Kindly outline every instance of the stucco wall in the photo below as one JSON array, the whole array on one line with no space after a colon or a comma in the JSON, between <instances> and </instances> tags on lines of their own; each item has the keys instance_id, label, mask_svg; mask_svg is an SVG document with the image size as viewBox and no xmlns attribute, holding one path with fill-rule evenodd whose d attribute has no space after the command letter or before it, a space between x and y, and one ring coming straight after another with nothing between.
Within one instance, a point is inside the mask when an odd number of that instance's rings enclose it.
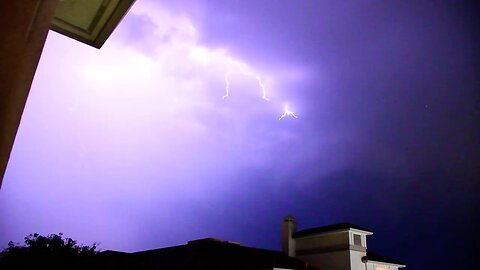
<instances>
[{"instance_id":1,"label":"stucco wall","mask_svg":"<svg viewBox=\"0 0 480 270\"><path fill-rule=\"evenodd\" d=\"M320 269L331 270L350 270L349 250L344 251L340 251L318 254L310 255L296 256L300 259L306 262L311 265Z\"/></svg>"},{"instance_id":2,"label":"stucco wall","mask_svg":"<svg viewBox=\"0 0 480 270\"><path fill-rule=\"evenodd\" d=\"M363 257L366 256L366 252L362 252L353 250L350 250L350 258L351 270L365 270L365 264L362 260Z\"/></svg>"},{"instance_id":3,"label":"stucco wall","mask_svg":"<svg viewBox=\"0 0 480 270\"><path fill-rule=\"evenodd\" d=\"M2 26L0 32L0 76L0 187L10 154L23 111L30 89L36 69L51 23L58 0L17 0L11 1L5 0L0 2L0 25Z\"/></svg>"},{"instance_id":4,"label":"stucco wall","mask_svg":"<svg viewBox=\"0 0 480 270\"><path fill-rule=\"evenodd\" d=\"M303 250L323 248L332 247L342 245L349 245L349 236L348 232L340 232L338 233L324 234L320 235L296 238L296 250L298 251Z\"/></svg>"}]
</instances>

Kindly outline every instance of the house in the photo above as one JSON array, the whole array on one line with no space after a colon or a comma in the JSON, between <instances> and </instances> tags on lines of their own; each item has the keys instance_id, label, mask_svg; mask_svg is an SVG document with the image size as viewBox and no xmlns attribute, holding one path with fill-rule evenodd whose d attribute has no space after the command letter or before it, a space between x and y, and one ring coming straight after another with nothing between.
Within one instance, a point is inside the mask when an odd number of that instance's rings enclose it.
<instances>
[{"instance_id":1,"label":"house","mask_svg":"<svg viewBox=\"0 0 480 270\"><path fill-rule=\"evenodd\" d=\"M292 257L298 258L306 263L319 269L338 270L398 270L399 268L406 267L404 263L396 261L367 250L367 237L374 233L370 230L348 223L342 223L296 231L296 219L290 215L283 219L282 230L282 251Z\"/></svg>"},{"instance_id":2,"label":"house","mask_svg":"<svg viewBox=\"0 0 480 270\"><path fill-rule=\"evenodd\" d=\"M208 238L190 241L183 245L131 253L112 251L106 251L98 254L96 263L97 269L136 270L167 269L171 270L202 269L235 269L306 270L393 270L405 267L404 263L398 262L372 252L367 251L367 236L372 235L372 231L348 223L344 223L296 231L296 222L293 217L289 216L284 219L282 227L282 241L283 251L276 251L243 246L237 243L213 238Z\"/></svg>"}]
</instances>

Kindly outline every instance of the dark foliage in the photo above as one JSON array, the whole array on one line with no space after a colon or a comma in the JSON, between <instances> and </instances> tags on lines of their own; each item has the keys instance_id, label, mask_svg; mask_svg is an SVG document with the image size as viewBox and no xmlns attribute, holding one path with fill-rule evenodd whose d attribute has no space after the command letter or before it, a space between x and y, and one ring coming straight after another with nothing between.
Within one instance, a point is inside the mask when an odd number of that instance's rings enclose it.
<instances>
[{"instance_id":1,"label":"dark foliage","mask_svg":"<svg viewBox=\"0 0 480 270\"><path fill-rule=\"evenodd\" d=\"M13 269L87 269L91 266L97 247L96 243L91 246L77 245L76 241L70 238L63 238L63 234L52 234L47 236L43 236L36 233L27 236L24 241L25 245L17 245L10 241L7 248L0 253L0 269L4 270Z\"/></svg>"}]
</instances>

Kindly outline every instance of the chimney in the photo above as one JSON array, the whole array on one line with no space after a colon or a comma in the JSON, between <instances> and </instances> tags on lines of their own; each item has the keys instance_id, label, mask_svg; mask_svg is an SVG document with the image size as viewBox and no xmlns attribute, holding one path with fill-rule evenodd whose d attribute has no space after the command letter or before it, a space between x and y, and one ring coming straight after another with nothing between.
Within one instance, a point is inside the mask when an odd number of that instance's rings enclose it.
<instances>
[{"instance_id":1,"label":"chimney","mask_svg":"<svg viewBox=\"0 0 480 270\"><path fill-rule=\"evenodd\" d=\"M293 237L296 231L296 221L294 217L290 215L283 219L282 230L282 249L284 253L292 257L296 256L295 255L295 240Z\"/></svg>"}]
</instances>

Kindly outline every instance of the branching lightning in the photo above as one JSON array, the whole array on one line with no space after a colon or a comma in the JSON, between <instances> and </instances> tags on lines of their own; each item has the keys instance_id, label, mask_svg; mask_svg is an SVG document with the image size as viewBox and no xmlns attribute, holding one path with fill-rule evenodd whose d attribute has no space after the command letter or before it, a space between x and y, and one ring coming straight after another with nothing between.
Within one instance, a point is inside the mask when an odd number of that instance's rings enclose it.
<instances>
[{"instance_id":1,"label":"branching lightning","mask_svg":"<svg viewBox=\"0 0 480 270\"><path fill-rule=\"evenodd\" d=\"M287 116L291 116L295 118L298 118L293 111L290 110L288 104L285 104L284 111L283 115L278 119L280 120Z\"/></svg>"},{"instance_id":2,"label":"branching lightning","mask_svg":"<svg viewBox=\"0 0 480 270\"><path fill-rule=\"evenodd\" d=\"M262 90L262 98L267 101L269 101L266 88L262 81L260 76L255 74L243 63L237 62L238 61L233 61L230 65L228 70L225 75L225 81L226 85L225 90L226 92L222 99L229 97L230 91L230 75L235 72L238 72L246 76L253 76L257 80L258 84Z\"/></svg>"},{"instance_id":3,"label":"branching lightning","mask_svg":"<svg viewBox=\"0 0 480 270\"><path fill-rule=\"evenodd\" d=\"M248 68L246 64L236 61L232 60L229 64L228 69L225 74L225 94L222 99L226 99L230 94L230 87L231 85L230 76L235 73L244 74L242 75L254 77L257 81L258 84L262 91L262 99L269 101L269 99L267 96L267 90L260 76ZM282 114L278 120L282 120L284 118L288 116L295 118L298 118L293 111L290 110L288 104L285 104L283 116Z\"/></svg>"}]
</instances>

